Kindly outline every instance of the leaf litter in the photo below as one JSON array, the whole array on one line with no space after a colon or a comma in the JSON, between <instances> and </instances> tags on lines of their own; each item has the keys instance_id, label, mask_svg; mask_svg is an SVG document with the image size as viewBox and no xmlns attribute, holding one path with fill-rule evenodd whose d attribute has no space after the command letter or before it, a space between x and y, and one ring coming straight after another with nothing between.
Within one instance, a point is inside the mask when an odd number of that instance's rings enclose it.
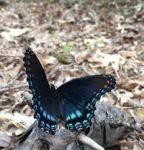
<instances>
[{"instance_id":1,"label":"leaf litter","mask_svg":"<svg viewBox=\"0 0 144 150\"><path fill-rule=\"evenodd\" d=\"M104 73L115 74L117 81L117 86L115 91L116 99L115 103L112 96L106 95L102 100L116 107L126 111L134 118L137 124L144 129L144 35L144 24L143 5L139 2L132 4L133 9L136 11L129 15L130 11L125 7L120 3L109 1L109 7L114 6L116 11L111 11L110 8L106 8L104 2L101 10L101 2L88 4L83 5L77 2L71 6L68 7L66 4L57 2L53 3L42 1L40 2L11 2L4 6L0 6L0 88L0 145L5 145L10 139L6 136L2 136L6 133L10 135L14 132L17 134L22 133L34 120L32 117L32 112L29 106L27 106L22 97L22 94L28 90L22 60L24 47L29 46L36 52L43 65L50 83L53 83L58 86L65 82L75 78L87 75ZM122 149L139 150L143 150L144 146L144 130L140 133L136 133L133 135L129 135L126 139L122 139L119 143ZM125 9L122 14L121 8Z\"/></svg>"}]
</instances>

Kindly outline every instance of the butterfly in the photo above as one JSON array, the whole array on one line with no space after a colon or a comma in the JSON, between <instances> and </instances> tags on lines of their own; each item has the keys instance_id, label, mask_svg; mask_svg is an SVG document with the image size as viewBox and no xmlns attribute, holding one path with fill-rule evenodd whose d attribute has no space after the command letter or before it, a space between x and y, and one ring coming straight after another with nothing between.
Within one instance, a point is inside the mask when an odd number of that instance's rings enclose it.
<instances>
[{"instance_id":1,"label":"butterfly","mask_svg":"<svg viewBox=\"0 0 144 150\"><path fill-rule=\"evenodd\" d=\"M103 95L107 92L110 92L115 86L116 82L115 78L111 75L95 75L74 79L61 85L60 87L56 88L52 85L49 85L45 72L39 60L34 52L28 47L25 51L23 60L25 69L26 71L28 84L33 96L32 101L32 108L34 111L34 116L38 121L38 126L41 130L53 135L55 133L57 126L59 120L63 121L66 128L72 131L80 131L89 128L91 125L91 121L94 116L94 110L96 109L95 104L100 98Z\"/></svg>"}]
</instances>

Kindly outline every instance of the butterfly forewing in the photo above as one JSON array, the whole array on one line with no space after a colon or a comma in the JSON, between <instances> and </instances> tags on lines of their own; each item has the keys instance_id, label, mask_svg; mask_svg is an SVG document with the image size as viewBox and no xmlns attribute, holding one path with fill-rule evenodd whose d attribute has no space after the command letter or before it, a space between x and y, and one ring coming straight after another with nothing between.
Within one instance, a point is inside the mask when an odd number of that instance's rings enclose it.
<instances>
[{"instance_id":1,"label":"butterfly forewing","mask_svg":"<svg viewBox=\"0 0 144 150\"><path fill-rule=\"evenodd\" d=\"M23 57L24 64L26 71L27 76L27 80L29 84L29 88L31 89L33 95L32 102L32 107L34 110L34 117L38 120L38 124L41 129L51 134L54 134L55 132L56 127L57 113L58 107L56 99L53 98L53 95L49 85L43 68L35 54L30 48L28 48L25 50L24 59Z\"/></svg>"},{"instance_id":2,"label":"butterfly forewing","mask_svg":"<svg viewBox=\"0 0 144 150\"><path fill-rule=\"evenodd\" d=\"M88 128L91 124L91 120L94 116L95 104L100 98L104 94L111 91L115 86L116 82L113 76L109 75L97 75L89 76L72 80L66 83L61 86L56 90L50 87L47 80L44 70L41 65L38 59L31 49L26 49L24 59L23 57L24 65L26 70L27 78L28 83L33 95L33 103L32 107L35 113L34 116L38 121L39 127L43 130L51 134L54 134L56 129L56 124L57 120L62 118L65 123L66 128L71 129L69 130L75 131L82 130Z\"/></svg>"},{"instance_id":3,"label":"butterfly forewing","mask_svg":"<svg viewBox=\"0 0 144 150\"><path fill-rule=\"evenodd\" d=\"M61 107L60 105L62 115L64 120L65 120L65 125L68 129L73 130L79 130L84 129L90 126L91 124L91 119L92 119L94 115L95 106L96 100L97 102L104 93L109 92L113 89L114 89L116 82L113 76L109 75L95 75L93 76L89 76L77 79L72 80L64 84L57 89L61 98L61 103L60 101Z\"/></svg>"}]
</instances>

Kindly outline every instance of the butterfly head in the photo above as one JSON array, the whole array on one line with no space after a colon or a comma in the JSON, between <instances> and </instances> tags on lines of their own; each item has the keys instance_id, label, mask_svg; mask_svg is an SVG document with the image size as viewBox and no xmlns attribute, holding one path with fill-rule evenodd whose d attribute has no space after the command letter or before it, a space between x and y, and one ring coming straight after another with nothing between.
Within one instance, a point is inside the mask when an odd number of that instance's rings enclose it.
<instances>
[{"instance_id":1,"label":"butterfly head","mask_svg":"<svg viewBox=\"0 0 144 150\"><path fill-rule=\"evenodd\" d=\"M55 86L52 84L50 87L51 90L54 91L56 90Z\"/></svg>"}]
</instances>

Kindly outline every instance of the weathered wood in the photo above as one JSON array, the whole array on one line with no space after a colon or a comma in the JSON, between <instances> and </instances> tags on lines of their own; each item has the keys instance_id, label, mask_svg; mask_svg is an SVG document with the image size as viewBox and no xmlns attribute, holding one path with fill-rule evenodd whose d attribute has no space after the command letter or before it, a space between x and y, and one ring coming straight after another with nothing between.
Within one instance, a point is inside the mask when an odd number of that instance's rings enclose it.
<instances>
[{"instance_id":1,"label":"weathered wood","mask_svg":"<svg viewBox=\"0 0 144 150\"><path fill-rule=\"evenodd\" d=\"M99 144L105 147L110 145L114 143L119 139L126 135L134 124L132 117L127 114L126 112L122 112L120 109L111 107L106 104L107 103L101 102L97 102L96 106L95 115L94 119L92 121L92 125L87 135L89 137L95 141ZM27 134L19 136L18 139L17 144L16 142L14 150L47 150L45 149L54 150L92 150L91 146L86 146L90 144L88 144L80 143L78 137L79 133L75 132L71 132L68 130L62 127L56 130L56 134L54 135L50 135L41 131L37 126L37 122L35 122L28 131L29 132L28 136ZM25 138L27 138L23 141L21 141Z\"/></svg>"}]
</instances>

